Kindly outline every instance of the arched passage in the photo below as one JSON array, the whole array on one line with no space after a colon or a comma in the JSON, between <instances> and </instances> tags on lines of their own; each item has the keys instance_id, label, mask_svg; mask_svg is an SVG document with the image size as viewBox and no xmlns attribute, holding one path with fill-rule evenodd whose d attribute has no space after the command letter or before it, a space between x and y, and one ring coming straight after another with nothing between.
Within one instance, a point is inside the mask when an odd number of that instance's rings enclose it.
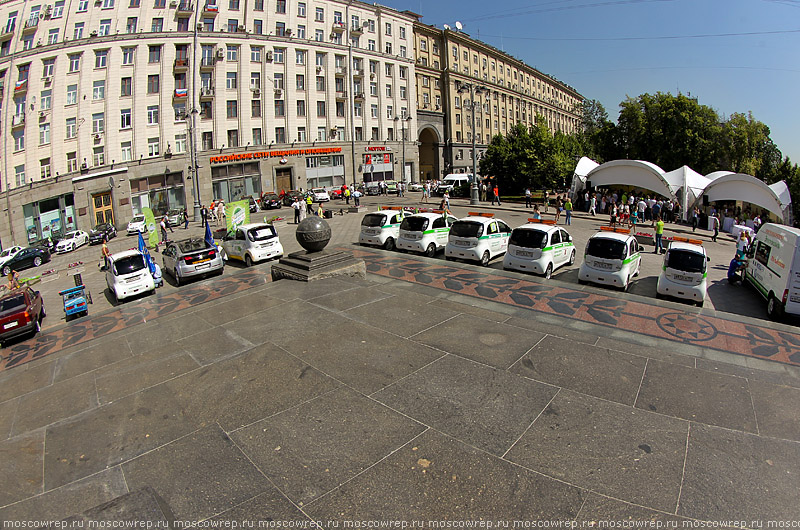
<instances>
[{"instance_id":1,"label":"arched passage","mask_svg":"<svg viewBox=\"0 0 800 530\"><path fill-rule=\"evenodd\" d=\"M440 171L439 160L440 162L439 148L440 138L438 132L432 127L425 127L420 131L418 140L419 142L419 171L418 180L422 182L435 179L440 175Z\"/></svg>"}]
</instances>

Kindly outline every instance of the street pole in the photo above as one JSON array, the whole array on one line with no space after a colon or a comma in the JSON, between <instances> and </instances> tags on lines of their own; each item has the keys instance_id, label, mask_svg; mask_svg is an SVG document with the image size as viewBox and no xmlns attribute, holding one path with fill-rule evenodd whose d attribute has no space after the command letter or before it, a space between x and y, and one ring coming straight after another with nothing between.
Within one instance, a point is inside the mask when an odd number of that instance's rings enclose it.
<instances>
[{"instance_id":1,"label":"street pole","mask_svg":"<svg viewBox=\"0 0 800 530\"><path fill-rule=\"evenodd\" d=\"M470 98L471 116L472 150L472 181L470 191L470 205L479 205L479 190L477 178L477 165L476 144L475 121L475 96L484 92L489 92L484 86L476 86L471 83L460 83L457 88L457 92L462 93L468 93Z\"/></svg>"},{"instance_id":2,"label":"street pole","mask_svg":"<svg viewBox=\"0 0 800 530\"><path fill-rule=\"evenodd\" d=\"M193 29L192 77L191 106L189 119L190 165L191 163L190 174L193 181L194 201L193 216L196 223L201 217L200 187L197 172L198 167L197 160L196 131L196 116L198 112L196 104L198 95L196 90L197 82L197 74L200 65L197 61L198 53L198 33L197 26L199 6L199 1L195 5L195 13Z\"/></svg>"}]
</instances>

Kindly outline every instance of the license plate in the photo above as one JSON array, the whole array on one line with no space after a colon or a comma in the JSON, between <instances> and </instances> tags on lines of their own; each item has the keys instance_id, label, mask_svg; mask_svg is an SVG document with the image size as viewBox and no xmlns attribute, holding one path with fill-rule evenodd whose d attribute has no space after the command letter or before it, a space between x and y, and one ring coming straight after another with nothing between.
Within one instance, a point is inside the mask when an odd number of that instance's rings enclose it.
<instances>
[{"instance_id":1,"label":"license plate","mask_svg":"<svg viewBox=\"0 0 800 530\"><path fill-rule=\"evenodd\" d=\"M457 240L454 242L456 246L459 246L466 247L470 246L470 242L468 241L463 241Z\"/></svg>"},{"instance_id":2,"label":"license plate","mask_svg":"<svg viewBox=\"0 0 800 530\"><path fill-rule=\"evenodd\" d=\"M533 256L533 252L529 251L527 251L517 250L516 253L517 256L524 257L531 257Z\"/></svg>"},{"instance_id":3,"label":"license plate","mask_svg":"<svg viewBox=\"0 0 800 530\"><path fill-rule=\"evenodd\" d=\"M210 268L211 264L209 263L204 263L206 264L198 265L194 268L197 270L201 270Z\"/></svg>"},{"instance_id":4,"label":"license plate","mask_svg":"<svg viewBox=\"0 0 800 530\"><path fill-rule=\"evenodd\" d=\"M596 260L595 265L596 268L609 270L613 267L612 266L611 264L602 262L597 262Z\"/></svg>"},{"instance_id":5,"label":"license plate","mask_svg":"<svg viewBox=\"0 0 800 530\"><path fill-rule=\"evenodd\" d=\"M202 259L195 261L195 265L196 264L204 263L210 261L210 258L204 258L206 259Z\"/></svg>"},{"instance_id":6,"label":"license plate","mask_svg":"<svg viewBox=\"0 0 800 530\"><path fill-rule=\"evenodd\" d=\"M691 277L682 275L674 274L673 276L675 280L682 281L691 281L692 279Z\"/></svg>"},{"instance_id":7,"label":"license plate","mask_svg":"<svg viewBox=\"0 0 800 530\"><path fill-rule=\"evenodd\" d=\"M10 329L16 327L19 323L16 321L12 322L11 322L4 325L4 329Z\"/></svg>"}]
</instances>

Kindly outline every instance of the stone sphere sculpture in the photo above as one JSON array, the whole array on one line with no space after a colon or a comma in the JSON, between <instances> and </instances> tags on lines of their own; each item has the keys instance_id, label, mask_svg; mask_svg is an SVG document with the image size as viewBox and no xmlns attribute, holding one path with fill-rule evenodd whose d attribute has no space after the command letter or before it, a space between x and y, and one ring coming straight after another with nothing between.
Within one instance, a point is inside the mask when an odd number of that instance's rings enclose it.
<instances>
[{"instance_id":1,"label":"stone sphere sculpture","mask_svg":"<svg viewBox=\"0 0 800 530\"><path fill-rule=\"evenodd\" d=\"M322 218L315 216L310 216L301 221L298 226L296 232L296 238L299 244L308 252L317 252L323 250L330 240L332 232L328 223Z\"/></svg>"}]
</instances>

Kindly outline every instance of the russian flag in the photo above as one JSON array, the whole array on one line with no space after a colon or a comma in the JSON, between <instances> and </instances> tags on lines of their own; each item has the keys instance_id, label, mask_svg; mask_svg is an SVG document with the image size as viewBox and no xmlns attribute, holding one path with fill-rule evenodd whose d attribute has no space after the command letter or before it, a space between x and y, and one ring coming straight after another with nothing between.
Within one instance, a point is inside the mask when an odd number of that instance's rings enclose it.
<instances>
[{"instance_id":1,"label":"russian flag","mask_svg":"<svg viewBox=\"0 0 800 530\"><path fill-rule=\"evenodd\" d=\"M24 80L16 82L15 86L15 90L19 90L25 87L27 83L27 80Z\"/></svg>"},{"instance_id":2,"label":"russian flag","mask_svg":"<svg viewBox=\"0 0 800 530\"><path fill-rule=\"evenodd\" d=\"M175 91L174 95L179 98L182 97L187 97L188 93L187 89L183 88L185 89L175 89Z\"/></svg>"}]
</instances>

